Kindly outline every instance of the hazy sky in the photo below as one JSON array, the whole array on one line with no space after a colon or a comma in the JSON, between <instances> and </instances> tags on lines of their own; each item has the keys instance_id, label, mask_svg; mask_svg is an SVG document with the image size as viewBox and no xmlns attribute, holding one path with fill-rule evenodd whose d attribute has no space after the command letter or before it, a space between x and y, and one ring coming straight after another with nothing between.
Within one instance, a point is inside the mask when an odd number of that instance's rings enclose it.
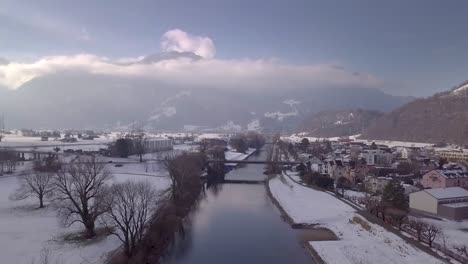
<instances>
[{"instance_id":1,"label":"hazy sky","mask_svg":"<svg viewBox=\"0 0 468 264\"><path fill-rule=\"evenodd\" d=\"M246 59L254 61L263 60L278 60L285 64L300 68L318 65L330 65L347 69L351 75L355 73L365 74L382 89L394 94L427 95L446 89L468 78L468 1L397 0L389 1L363 0L343 1L283 0L251 0L139 1L110 0L106 1L46 0L41 1L1 0L0 5L0 56L13 62L32 63L46 56L72 56L78 54L91 54L103 58L123 60L154 53L164 50L191 51L209 59L215 58L223 62ZM16 65L14 69L3 69L11 75L3 82L12 86L21 81L32 66L23 64L19 74ZM35 65L34 76L45 71Z\"/></svg>"}]
</instances>

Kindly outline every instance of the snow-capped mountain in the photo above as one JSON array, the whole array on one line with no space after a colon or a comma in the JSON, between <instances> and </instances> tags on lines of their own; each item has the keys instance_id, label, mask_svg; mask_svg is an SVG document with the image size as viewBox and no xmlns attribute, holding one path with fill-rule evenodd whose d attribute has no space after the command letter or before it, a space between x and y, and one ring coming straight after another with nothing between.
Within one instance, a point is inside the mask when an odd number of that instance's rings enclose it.
<instances>
[{"instance_id":1,"label":"snow-capped mountain","mask_svg":"<svg viewBox=\"0 0 468 264\"><path fill-rule=\"evenodd\" d=\"M219 89L215 86L206 87L199 85L193 86L189 83L179 84L171 84L153 79L124 76L115 76L77 71L61 71L34 78L14 90L8 90L4 87L0 87L0 113L5 113L8 127L27 128L121 128L137 126L153 130L178 130L188 127L216 128L230 130L234 129L294 130L303 119L313 113L326 110L352 109L359 108L389 111L407 102L411 98L392 96L373 88L351 87L333 87L313 88L300 86L283 89L279 87L266 91L261 90L249 91L242 89L236 90L234 84L232 89ZM187 52L165 52L160 54L155 54L126 62L133 64L150 64L172 59L203 60L200 56Z\"/></svg>"}]
</instances>

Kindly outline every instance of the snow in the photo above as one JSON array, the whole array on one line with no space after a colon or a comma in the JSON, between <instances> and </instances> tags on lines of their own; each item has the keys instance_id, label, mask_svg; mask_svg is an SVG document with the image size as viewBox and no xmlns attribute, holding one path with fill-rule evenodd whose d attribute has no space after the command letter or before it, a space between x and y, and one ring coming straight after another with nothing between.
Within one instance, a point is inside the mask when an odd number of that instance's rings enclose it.
<instances>
[{"instance_id":1,"label":"snow","mask_svg":"<svg viewBox=\"0 0 468 264\"><path fill-rule=\"evenodd\" d=\"M290 180L288 176L283 175L270 181L270 189L273 195L277 199L288 214L296 223L313 224L325 224L329 222L337 221L340 219L345 219L354 213L354 209L344 203L324 192L315 191L297 184Z\"/></svg>"},{"instance_id":2,"label":"snow","mask_svg":"<svg viewBox=\"0 0 468 264\"><path fill-rule=\"evenodd\" d=\"M455 246L464 245L468 245L468 220L458 221L449 220L447 219L437 220L429 218L419 218L424 221L435 225L441 228L444 236L439 236L436 238L436 242L442 245L444 244L444 239L448 249L452 249L454 245Z\"/></svg>"},{"instance_id":3,"label":"snow","mask_svg":"<svg viewBox=\"0 0 468 264\"><path fill-rule=\"evenodd\" d=\"M442 204L447 207L457 208L464 207L468 207L468 202L462 202L460 203L456 203Z\"/></svg>"},{"instance_id":4,"label":"snow","mask_svg":"<svg viewBox=\"0 0 468 264\"><path fill-rule=\"evenodd\" d=\"M77 232L82 230L81 226L77 224L67 228L60 226L56 216L56 211L50 206L43 209L36 209L38 203L32 199L20 201L12 201L8 198L15 190L18 186L17 178L13 176L2 176L0 180L0 247L2 250L1 259L1 263L29 264L34 262L39 262L40 256L45 250L50 251L51 263L74 264L102 263L107 254L119 247L120 242L116 237L111 235L90 243L73 243L60 241L61 237L66 234ZM114 174L113 182L121 182L127 180L132 180L145 181L155 186L156 189L160 191L168 187L169 182L167 178L125 174Z\"/></svg>"},{"instance_id":5,"label":"snow","mask_svg":"<svg viewBox=\"0 0 468 264\"><path fill-rule=\"evenodd\" d=\"M413 142L396 141L382 140L372 140L358 139L357 142L361 142L365 143L369 145L373 142L374 142L379 145L386 145L391 148L394 147L412 147L421 148L428 147L432 147L434 144L429 143Z\"/></svg>"},{"instance_id":6,"label":"snow","mask_svg":"<svg viewBox=\"0 0 468 264\"><path fill-rule=\"evenodd\" d=\"M323 137L313 137L305 136L309 133L305 132L302 132L297 134L293 134L290 136L285 136L281 137L281 140L287 142L295 143L299 143L301 142L303 138L307 138L310 142L321 141L325 140L332 141L337 141L341 138L339 137L327 137L329 138ZM351 135L346 137L352 140L357 140L357 138L361 135L359 134L355 135Z\"/></svg>"},{"instance_id":7,"label":"snow","mask_svg":"<svg viewBox=\"0 0 468 264\"><path fill-rule=\"evenodd\" d=\"M112 137L100 137L93 140L84 140L78 139L78 142L68 143L64 143L60 141L48 140L50 141L41 141L41 137L24 137L20 135L5 135L0 143L0 147L16 148L14 147L20 148L23 150L32 150L34 149L40 151L53 151L54 147L58 147L62 150L67 149L80 149L88 151L89 150L99 150L99 148L104 148L108 146L106 144L112 141Z\"/></svg>"},{"instance_id":8,"label":"snow","mask_svg":"<svg viewBox=\"0 0 468 264\"><path fill-rule=\"evenodd\" d=\"M278 200L282 207L296 223L319 224L320 227L328 228L338 236L339 240L335 241L314 241L308 242L326 263L348 264L369 263L389 264L394 263L404 264L421 263L444 263L408 244L401 238L379 226L369 222L357 214L353 208L329 194L324 192L314 190L295 183L285 175L282 175L270 180L269 186L273 196ZM365 229L359 224L354 222L354 217L359 217L364 224L369 226L369 230Z\"/></svg>"},{"instance_id":9,"label":"snow","mask_svg":"<svg viewBox=\"0 0 468 264\"><path fill-rule=\"evenodd\" d=\"M255 119L253 120L247 124L247 130L252 131L257 131L261 130L261 128L260 121L257 119Z\"/></svg>"},{"instance_id":10,"label":"snow","mask_svg":"<svg viewBox=\"0 0 468 264\"><path fill-rule=\"evenodd\" d=\"M279 121L283 121L285 118L294 116L298 116L298 111L296 110L293 111L285 113L279 111L273 112L268 112L264 113L264 116L267 118L276 119Z\"/></svg>"},{"instance_id":11,"label":"snow","mask_svg":"<svg viewBox=\"0 0 468 264\"><path fill-rule=\"evenodd\" d=\"M204 134L200 134L197 138L197 141L200 141L204 139L219 139L223 140L228 141L229 137L229 135L228 134L210 133L202 133Z\"/></svg>"},{"instance_id":12,"label":"snow","mask_svg":"<svg viewBox=\"0 0 468 264\"><path fill-rule=\"evenodd\" d=\"M284 100L283 103L290 106L291 108L295 105L301 104L301 102L294 99L286 99L288 100Z\"/></svg>"},{"instance_id":13,"label":"snow","mask_svg":"<svg viewBox=\"0 0 468 264\"><path fill-rule=\"evenodd\" d=\"M457 95L458 95L462 93L467 93L468 91L468 84L467 84L463 86L462 86L459 88L458 88L451 93Z\"/></svg>"},{"instance_id":14,"label":"snow","mask_svg":"<svg viewBox=\"0 0 468 264\"><path fill-rule=\"evenodd\" d=\"M366 196L366 193L365 192L361 192L352 190L345 190L344 196L347 197L351 197L362 198Z\"/></svg>"},{"instance_id":15,"label":"snow","mask_svg":"<svg viewBox=\"0 0 468 264\"><path fill-rule=\"evenodd\" d=\"M463 197L468 197L468 191L460 187L451 187L447 188L439 188L422 190L428 193L432 196L438 199L456 198Z\"/></svg>"},{"instance_id":16,"label":"snow","mask_svg":"<svg viewBox=\"0 0 468 264\"><path fill-rule=\"evenodd\" d=\"M247 158L249 156L257 150L254 148L250 148L244 153L236 152L232 150L229 150L225 152L225 159L230 161L234 161L243 160Z\"/></svg>"}]
</instances>

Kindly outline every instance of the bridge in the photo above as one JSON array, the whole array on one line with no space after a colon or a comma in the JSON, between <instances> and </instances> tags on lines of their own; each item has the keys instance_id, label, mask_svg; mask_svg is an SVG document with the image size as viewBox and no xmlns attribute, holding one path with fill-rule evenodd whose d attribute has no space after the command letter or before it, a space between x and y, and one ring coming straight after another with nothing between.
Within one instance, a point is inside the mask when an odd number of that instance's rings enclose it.
<instances>
[{"instance_id":1,"label":"bridge","mask_svg":"<svg viewBox=\"0 0 468 264\"><path fill-rule=\"evenodd\" d=\"M293 161L267 161L249 160L208 160L205 162L210 163L214 163L233 164L266 164L285 165L299 165L300 163L301 162Z\"/></svg>"}]
</instances>

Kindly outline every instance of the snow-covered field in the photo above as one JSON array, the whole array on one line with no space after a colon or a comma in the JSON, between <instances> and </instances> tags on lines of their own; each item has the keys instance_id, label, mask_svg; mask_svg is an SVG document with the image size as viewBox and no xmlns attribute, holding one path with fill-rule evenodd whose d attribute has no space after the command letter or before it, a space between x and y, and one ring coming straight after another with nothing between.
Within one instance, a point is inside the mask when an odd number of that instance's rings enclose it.
<instances>
[{"instance_id":1,"label":"snow-covered field","mask_svg":"<svg viewBox=\"0 0 468 264\"><path fill-rule=\"evenodd\" d=\"M17 147L23 150L30 150L34 149L42 151L53 151L53 148L57 147L57 146L63 150L66 149L81 149L85 151L96 151L107 146L105 145L110 142L115 138L111 137L103 137L97 138L93 140L79 140L73 143L64 143L60 141L55 141L51 139L48 141L41 141L41 137L24 137L20 135L5 135L5 136L0 143L0 147Z\"/></svg>"},{"instance_id":2,"label":"snow-covered field","mask_svg":"<svg viewBox=\"0 0 468 264\"><path fill-rule=\"evenodd\" d=\"M440 220L431 219L427 218L420 218L424 221L435 225L441 228L444 236L438 236L436 239L436 243L439 243L440 245L444 245L444 241L445 239L445 244L447 248L455 252L455 250L453 250L453 246L459 246L468 245L468 220L458 221L454 221L446 219Z\"/></svg>"},{"instance_id":3,"label":"snow-covered field","mask_svg":"<svg viewBox=\"0 0 468 264\"><path fill-rule=\"evenodd\" d=\"M120 241L114 236L109 236L97 241L86 244L80 244L60 241L63 235L76 232L81 231L81 227L78 224L68 228L62 227L59 223L53 208L37 209L37 201L33 199L18 201L12 201L8 198L15 190L18 186L17 178L13 176L4 176L0 178L0 240L1 256L0 263L24 264L39 263L40 255L49 250L52 263L69 264L87 264L102 263L107 254L119 247ZM150 184L154 185L157 190L162 190L168 187L168 178L139 175L121 174L115 173L113 179L114 183L129 180L147 181Z\"/></svg>"},{"instance_id":4,"label":"snow-covered field","mask_svg":"<svg viewBox=\"0 0 468 264\"><path fill-rule=\"evenodd\" d=\"M339 240L335 241L311 241L310 244L327 264L375 264L406 263L410 264L417 263L444 263L437 259L410 245L394 234L377 225L370 223L356 213L354 209L327 193L311 189L297 184L284 175L272 179L269 183L271 192L295 223L318 224L322 227L328 228L338 236ZM355 217L360 217L362 224L356 223Z\"/></svg>"}]
</instances>

